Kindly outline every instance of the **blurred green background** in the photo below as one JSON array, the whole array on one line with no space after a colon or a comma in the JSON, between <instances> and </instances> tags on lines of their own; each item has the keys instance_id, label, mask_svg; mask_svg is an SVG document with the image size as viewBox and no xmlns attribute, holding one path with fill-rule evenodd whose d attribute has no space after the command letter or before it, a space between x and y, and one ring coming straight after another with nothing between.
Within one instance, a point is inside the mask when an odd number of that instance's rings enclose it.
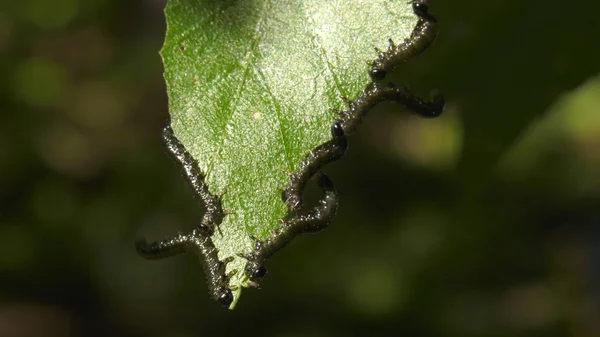
<instances>
[{"instance_id":1,"label":"blurred green background","mask_svg":"<svg viewBox=\"0 0 600 337\"><path fill-rule=\"evenodd\" d=\"M167 116L167 101L158 51L164 37L163 0L7 0L0 7L0 336L147 336L166 337L255 335L266 336L561 336L592 337L600 335L600 33L600 3L591 1L433 1L432 10L440 20L440 37L424 55L397 70L393 80L424 94L434 87L445 93L448 103L445 115L433 121L411 116L395 104L384 104L371 114L357 135L351 138L348 156L326 169L341 193L341 210L332 227L316 235L301 236L269 261L270 272L261 290L246 290L235 312L222 309L208 297L201 267L191 256L151 262L137 256L132 245L140 237L156 239L193 228L202 214L178 169L161 147L159 131Z\"/></svg>"}]
</instances>

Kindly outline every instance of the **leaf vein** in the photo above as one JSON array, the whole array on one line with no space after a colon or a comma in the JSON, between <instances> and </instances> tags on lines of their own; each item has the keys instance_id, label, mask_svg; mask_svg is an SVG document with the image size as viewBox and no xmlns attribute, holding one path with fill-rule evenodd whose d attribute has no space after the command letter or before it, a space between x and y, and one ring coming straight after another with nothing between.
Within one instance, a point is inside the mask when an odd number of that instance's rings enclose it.
<instances>
[{"instance_id":1,"label":"leaf vein","mask_svg":"<svg viewBox=\"0 0 600 337\"><path fill-rule=\"evenodd\" d=\"M262 9L260 10L261 14L256 23L255 28L252 34L251 42L249 45L244 56L243 60L240 64L244 71L242 79L238 85L234 99L230 101L229 109L227 109L228 115L224 116L224 122L221 130L222 137L220 137L220 141L215 152L215 154L211 159L208 165L209 169L208 168L207 176L213 169L215 164L223 149L224 141L231 135L228 131L234 114L236 110L236 107L240 99L253 64L252 59L255 55L255 51L256 47L259 43L259 38L261 34L261 27L266 19L266 5L263 5Z\"/></svg>"}]
</instances>

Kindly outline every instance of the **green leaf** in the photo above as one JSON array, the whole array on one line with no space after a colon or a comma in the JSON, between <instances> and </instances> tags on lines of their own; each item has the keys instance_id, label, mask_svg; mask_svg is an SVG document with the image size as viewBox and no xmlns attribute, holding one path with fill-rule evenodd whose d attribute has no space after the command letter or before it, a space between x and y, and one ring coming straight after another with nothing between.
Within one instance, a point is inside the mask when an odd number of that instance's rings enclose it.
<instances>
[{"instance_id":1,"label":"green leaf","mask_svg":"<svg viewBox=\"0 0 600 337\"><path fill-rule=\"evenodd\" d=\"M417 21L409 1L369 0L266 1L262 0L229 1L169 0L166 9L168 30L162 54L168 91L172 127L175 135L197 161L211 192L222 196L223 207L228 213L212 238L221 258L234 257L226 268L232 275L230 283L237 301L243 287L250 283L244 274L246 260L238 256L252 251L254 244L251 235L264 241L287 214L287 208L281 197L283 188L289 184L289 174L295 171L309 151L330 139L330 128L336 117L336 112L346 108L343 96L354 100L370 81L367 61L377 58L375 47L385 51L389 46L388 37L399 43L409 37Z\"/></svg>"}]
</instances>

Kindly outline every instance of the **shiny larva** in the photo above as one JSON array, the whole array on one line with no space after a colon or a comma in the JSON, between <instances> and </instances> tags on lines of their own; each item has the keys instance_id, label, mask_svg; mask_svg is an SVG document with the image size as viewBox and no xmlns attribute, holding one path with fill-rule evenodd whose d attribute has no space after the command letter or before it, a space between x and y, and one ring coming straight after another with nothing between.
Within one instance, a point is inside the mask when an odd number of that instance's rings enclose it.
<instances>
[{"instance_id":1,"label":"shiny larva","mask_svg":"<svg viewBox=\"0 0 600 337\"><path fill-rule=\"evenodd\" d=\"M177 163L181 165L185 177L192 188L196 197L200 202L205 210L205 214L198 228L209 236L213 234L214 230L222 221L225 215L221 205L221 201L220 197L211 193L205 181L205 176L201 171L196 160L188 152L180 141L176 138L170 125L170 120L168 120L162 134L163 142L168 151Z\"/></svg>"},{"instance_id":2,"label":"shiny larva","mask_svg":"<svg viewBox=\"0 0 600 337\"><path fill-rule=\"evenodd\" d=\"M169 120L163 130L163 140L166 147L172 156L182 166L184 175L190 184L197 198L205 209L205 213L199 225L188 235L179 234L175 237L156 242L149 243L144 240L140 240L136 244L137 251L144 258L156 260L186 253L193 253L201 261L208 280L209 292L214 299L222 305L227 307L233 302L233 295L229 285L229 278L226 274L225 269L226 265L232 258L220 262L218 252L210 237L214 231L221 223L225 215L222 208L220 197L211 193L205 181L205 176L200 170L197 162L174 135Z\"/></svg>"},{"instance_id":3,"label":"shiny larva","mask_svg":"<svg viewBox=\"0 0 600 337\"><path fill-rule=\"evenodd\" d=\"M443 96L438 93L434 93L430 101L426 101L411 93L407 88L400 86L396 86L393 84L385 84L377 82L373 82L364 90L355 102L350 102L348 109L339 113L339 118L338 122L343 130L344 134L350 135L355 132L367 113L378 104L385 101L390 101L399 103L403 105L409 110L423 117L430 118L438 117L442 113L445 103Z\"/></svg>"},{"instance_id":4,"label":"shiny larva","mask_svg":"<svg viewBox=\"0 0 600 337\"><path fill-rule=\"evenodd\" d=\"M384 79L388 73L392 71L396 66L407 61L423 52L434 41L438 34L438 27L436 18L429 12L428 1L422 0L414 0L412 5L414 13L419 17L419 21L412 32L410 37L401 43L396 45L392 39L389 39L389 47L387 51L378 51L378 58L370 63L372 67L369 73L373 81L380 81Z\"/></svg>"},{"instance_id":5,"label":"shiny larva","mask_svg":"<svg viewBox=\"0 0 600 337\"><path fill-rule=\"evenodd\" d=\"M307 181L323 167L327 164L333 162L342 158L346 151L347 147L347 139L340 123L337 122L332 125L331 129L332 139L312 150L302 162L297 171L290 175L290 185L284 189L282 198L287 205L290 212L296 212L303 207L303 200L302 195L305 189Z\"/></svg>"},{"instance_id":6,"label":"shiny larva","mask_svg":"<svg viewBox=\"0 0 600 337\"><path fill-rule=\"evenodd\" d=\"M212 298L225 307L229 307L233 300L233 295L229 285L229 278L226 273L226 264L231 260L220 261L218 257L218 251L209 237L195 228L190 235L186 235L180 234L176 237L163 240L159 242L153 242L149 243L142 239L136 243L136 249L139 254L145 258L156 260L187 253L193 253L201 262L208 279L209 292Z\"/></svg>"},{"instance_id":7,"label":"shiny larva","mask_svg":"<svg viewBox=\"0 0 600 337\"><path fill-rule=\"evenodd\" d=\"M246 276L251 280L256 282L266 275L265 261L276 252L285 246L294 238L299 234L317 232L329 226L337 213L338 207L338 194L331 181L325 174L318 172L318 185L324 190L324 194L316 206L307 212L300 212L299 214L283 220L279 228L274 232L264 241L255 240L255 245L254 249L251 253L244 256L248 261L245 270Z\"/></svg>"}]
</instances>

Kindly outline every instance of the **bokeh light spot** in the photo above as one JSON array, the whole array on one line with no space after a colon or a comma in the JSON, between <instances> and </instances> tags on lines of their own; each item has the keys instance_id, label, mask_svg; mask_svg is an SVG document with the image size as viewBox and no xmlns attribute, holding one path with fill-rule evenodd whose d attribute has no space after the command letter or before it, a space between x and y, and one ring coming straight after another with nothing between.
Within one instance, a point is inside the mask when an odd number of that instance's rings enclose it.
<instances>
[{"instance_id":1,"label":"bokeh light spot","mask_svg":"<svg viewBox=\"0 0 600 337\"><path fill-rule=\"evenodd\" d=\"M45 108L55 106L62 100L67 84L67 76L64 69L54 62L48 59L40 58L32 58L24 61L16 67L14 79L14 88L16 96L26 103L39 108Z\"/></svg>"},{"instance_id":2,"label":"bokeh light spot","mask_svg":"<svg viewBox=\"0 0 600 337\"><path fill-rule=\"evenodd\" d=\"M25 13L26 17L34 24L44 29L55 29L64 27L78 14L78 0L54 0L50 1L44 0L26 0Z\"/></svg>"},{"instance_id":3,"label":"bokeh light spot","mask_svg":"<svg viewBox=\"0 0 600 337\"><path fill-rule=\"evenodd\" d=\"M394 274L392 269L384 264L379 264L374 261L363 264L357 269L361 273L356 273L352 279L348 280L349 300L353 302L351 307L361 311L364 314L369 316L378 317L394 312L400 304L404 301L405 297L406 286L401 278Z\"/></svg>"}]
</instances>

